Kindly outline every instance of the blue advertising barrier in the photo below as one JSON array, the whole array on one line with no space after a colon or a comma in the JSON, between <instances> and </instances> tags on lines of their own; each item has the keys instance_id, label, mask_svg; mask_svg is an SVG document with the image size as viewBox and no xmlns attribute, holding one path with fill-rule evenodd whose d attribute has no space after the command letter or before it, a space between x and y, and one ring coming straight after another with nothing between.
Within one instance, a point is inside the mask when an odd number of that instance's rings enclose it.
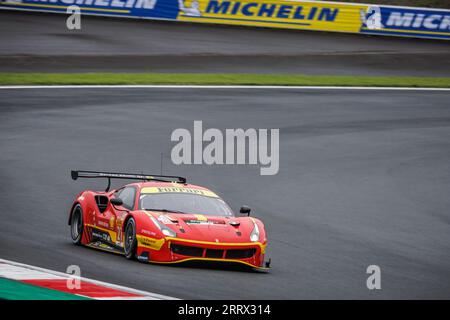
<instances>
[{"instance_id":1,"label":"blue advertising barrier","mask_svg":"<svg viewBox=\"0 0 450 320\"><path fill-rule=\"evenodd\" d=\"M387 6L370 6L366 9L367 14L363 22L360 32L368 34L389 35L446 39L450 39L450 10L430 9ZM367 21L371 19L374 24L379 23L379 26L368 26Z\"/></svg>"},{"instance_id":2,"label":"blue advertising barrier","mask_svg":"<svg viewBox=\"0 0 450 320\"><path fill-rule=\"evenodd\" d=\"M178 0L4 0L0 5L9 8L13 8L33 11L66 12L67 8L72 5L77 5L83 14L108 15L141 18L176 20L178 15Z\"/></svg>"},{"instance_id":3,"label":"blue advertising barrier","mask_svg":"<svg viewBox=\"0 0 450 320\"><path fill-rule=\"evenodd\" d=\"M118 16L151 19L159 19L192 22L240 25L308 30L357 33L365 34L430 38L450 40L450 10L362 4L337 2L289 0L4 0L0 0L0 8L36 11L58 12L65 13L67 8L72 5L76 5L80 7L82 14Z\"/></svg>"}]
</instances>

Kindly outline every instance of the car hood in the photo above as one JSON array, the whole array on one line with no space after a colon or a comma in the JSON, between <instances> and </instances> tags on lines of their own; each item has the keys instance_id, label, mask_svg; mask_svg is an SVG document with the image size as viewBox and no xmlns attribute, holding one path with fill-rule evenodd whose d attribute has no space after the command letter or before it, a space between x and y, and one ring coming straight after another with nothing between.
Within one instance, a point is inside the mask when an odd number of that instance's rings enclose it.
<instances>
[{"instance_id":1,"label":"car hood","mask_svg":"<svg viewBox=\"0 0 450 320\"><path fill-rule=\"evenodd\" d=\"M250 242L250 234L254 227L254 223L250 217L227 217L215 216L188 214L169 214L160 214L158 220L176 232L178 238L190 240L214 242L218 243L225 242L229 243L240 242Z\"/></svg>"}]
</instances>

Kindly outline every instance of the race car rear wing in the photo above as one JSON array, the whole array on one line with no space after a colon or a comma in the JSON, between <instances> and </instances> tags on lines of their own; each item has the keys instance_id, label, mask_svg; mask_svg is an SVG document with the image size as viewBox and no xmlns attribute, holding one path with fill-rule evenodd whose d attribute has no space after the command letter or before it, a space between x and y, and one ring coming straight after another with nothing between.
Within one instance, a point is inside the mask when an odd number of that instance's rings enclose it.
<instances>
[{"instance_id":1,"label":"race car rear wing","mask_svg":"<svg viewBox=\"0 0 450 320\"><path fill-rule=\"evenodd\" d=\"M185 184L187 180L183 177L175 176L153 175L147 174L119 173L103 172L91 171L71 170L71 179L76 180L79 178L108 178L108 183L107 187L105 191L109 191L111 183L111 179L124 179L135 180L150 181L173 182Z\"/></svg>"}]
</instances>

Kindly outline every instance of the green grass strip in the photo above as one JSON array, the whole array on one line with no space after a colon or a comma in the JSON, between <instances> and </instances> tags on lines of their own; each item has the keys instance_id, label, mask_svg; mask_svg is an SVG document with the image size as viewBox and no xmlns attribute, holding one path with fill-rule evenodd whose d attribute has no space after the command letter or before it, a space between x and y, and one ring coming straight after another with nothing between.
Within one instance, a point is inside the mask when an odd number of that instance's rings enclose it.
<instances>
[{"instance_id":1,"label":"green grass strip","mask_svg":"<svg viewBox=\"0 0 450 320\"><path fill-rule=\"evenodd\" d=\"M301 86L356 86L397 87L429 87L450 88L450 77L387 77L365 76L333 76L311 75L267 74L180 74L140 73L134 74L126 73L8 73L0 73L0 85L122 85L168 84L175 85L270 85Z\"/></svg>"},{"instance_id":2,"label":"green grass strip","mask_svg":"<svg viewBox=\"0 0 450 320\"><path fill-rule=\"evenodd\" d=\"M90 300L90 299L75 295L67 293L45 288L32 285L17 281L4 278L0 278L0 299L13 300Z\"/></svg>"}]
</instances>

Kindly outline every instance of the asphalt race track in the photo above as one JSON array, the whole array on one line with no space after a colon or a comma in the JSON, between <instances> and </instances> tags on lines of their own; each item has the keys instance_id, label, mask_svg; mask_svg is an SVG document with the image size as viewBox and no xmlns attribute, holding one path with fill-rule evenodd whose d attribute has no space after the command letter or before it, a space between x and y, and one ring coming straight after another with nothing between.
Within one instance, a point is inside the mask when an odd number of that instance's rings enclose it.
<instances>
[{"instance_id":1,"label":"asphalt race track","mask_svg":"<svg viewBox=\"0 0 450 320\"><path fill-rule=\"evenodd\" d=\"M167 22L82 16L82 28L79 32L66 30L66 15L60 14L26 13L0 10L0 72L189 72L199 73L220 72L249 73L292 73L334 75L429 76L450 76L450 44L445 41L439 41L329 33L204 25Z\"/></svg>"},{"instance_id":2,"label":"asphalt race track","mask_svg":"<svg viewBox=\"0 0 450 320\"><path fill-rule=\"evenodd\" d=\"M450 299L450 293L450 138L450 92L412 91L241 89L0 89L0 257L60 271L73 264L81 266L82 276L181 298L202 299L244 299L429 298ZM82 32L66 30L64 15L40 14L0 11L0 72L216 72L423 76L450 76L450 48L448 42L309 32L172 23L82 16ZM207 186L221 194L236 211L243 203L253 207L253 215L265 221L269 237L269 248L273 269L267 274L204 265L170 266L150 265L127 261L124 257L72 245L67 224L68 210L75 195L85 188L104 189L104 181L71 181L69 171L77 169L160 173L160 153L164 155L164 174L185 175L193 183ZM172 165L169 155L172 147L170 135L177 127L192 130L194 120L202 120L205 128L280 128L280 172L274 176L259 176L259 166L240 166ZM381 266L383 290L369 291L366 287L366 267L373 264Z\"/></svg>"},{"instance_id":3,"label":"asphalt race track","mask_svg":"<svg viewBox=\"0 0 450 320\"><path fill-rule=\"evenodd\" d=\"M450 92L301 90L185 89L75 89L17 90L1 89L0 94L0 196L1 212L0 235L0 257L61 271L73 264L80 265L83 276L182 298L275 299L318 298L450 298L450 199L448 195L450 188ZM164 173L185 175L194 183L208 186L220 193L235 209L245 203L253 208L253 215L264 220L268 230L273 268L268 274L234 270L204 268L200 266L172 267L131 262L120 256L72 245L67 224L67 214L73 197L84 188L104 188L104 181L71 181L69 169L81 169L159 172L161 151L165 154ZM203 120L204 128L280 128L280 173L275 176L260 176L258 166L173 166L168 155L171 149L170 134L176 127L192 130L193 120ZM366 267L373 264L380 265L382 273L382 290L369 291L366 287Z\"/></svg>"}]
</instances>

